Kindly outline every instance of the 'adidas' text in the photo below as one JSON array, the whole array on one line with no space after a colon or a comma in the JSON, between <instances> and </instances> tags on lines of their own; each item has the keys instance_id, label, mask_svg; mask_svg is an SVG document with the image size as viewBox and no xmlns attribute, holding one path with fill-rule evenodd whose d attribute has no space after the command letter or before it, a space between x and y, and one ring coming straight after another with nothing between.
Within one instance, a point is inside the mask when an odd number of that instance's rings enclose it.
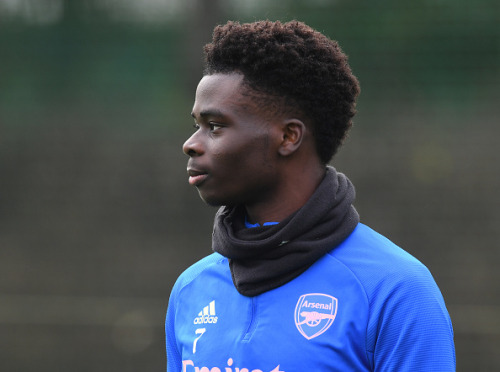
<instances>
[{"instance_id":1,"label":"'adidas' text","mask_svg":"<svg viewBox=\"0 0 500 372\"><path fill-rule=\"evenodd\" d=\"M194 320L194 324L204 324L211 323L209 324L217 323L218 318L219 317L215 316L203 315L205 316L200 316L195 318Z\"/></svg>"},{"instance_id":2,"label":"'adidas' text","mask_svg":"<svg viewBox=\"0 0 500 372\"><path fill-rule=\"evenodd\" d=\"M197 317L195 317L193 323L197 325L202 324L213 324L217 323L218 319L216 315L215 308L215 301L211 301L209 305L204 307L202 311L199 312Z\"/></svg>"}]
</instances>

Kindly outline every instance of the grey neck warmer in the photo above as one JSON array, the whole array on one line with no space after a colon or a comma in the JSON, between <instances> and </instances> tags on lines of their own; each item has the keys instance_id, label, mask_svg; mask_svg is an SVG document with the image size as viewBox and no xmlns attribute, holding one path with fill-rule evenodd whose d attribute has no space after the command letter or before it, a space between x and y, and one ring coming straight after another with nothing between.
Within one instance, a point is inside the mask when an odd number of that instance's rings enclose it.
<instances>
[{"instance_id":1,"label":"grey neck warmer","mask_svg":"<svg viewBox=\"0 0 500 372\"><path fill-rule=\"evenodd\" d=\"M212 246L213 250L228 258L233 281L238 292L249 297L258 295L287 283L301 274L323 255L337 246L350 235L359 222L359 216L352 204L355 197L354 186L344 174L338 172L332 167L327 167L325 177L307 203L300 209L276 225L251 228L245 228L245 209L241 206L220 208L215 218Z\"/></svg>"}]
</instances>

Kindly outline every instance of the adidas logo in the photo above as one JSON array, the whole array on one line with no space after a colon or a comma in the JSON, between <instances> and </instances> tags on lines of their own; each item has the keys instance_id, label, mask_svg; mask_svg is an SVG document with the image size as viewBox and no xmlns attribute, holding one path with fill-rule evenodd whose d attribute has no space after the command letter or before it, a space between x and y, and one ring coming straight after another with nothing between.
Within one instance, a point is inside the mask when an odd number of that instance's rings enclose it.
<instances>
[{"instance_id":1,"label":"adidas logo","mask_svg":"<svg viewBox=\"0 0 500 372\"><path fill-rule=\"evenodd\" d=\"M202 311L199 312L197 317L194 318L194 324L212 324L217 323L218 319L216 315L215 308L215 301L211 301L208 306L205 306Z\"/></svg>"}]
</instances>

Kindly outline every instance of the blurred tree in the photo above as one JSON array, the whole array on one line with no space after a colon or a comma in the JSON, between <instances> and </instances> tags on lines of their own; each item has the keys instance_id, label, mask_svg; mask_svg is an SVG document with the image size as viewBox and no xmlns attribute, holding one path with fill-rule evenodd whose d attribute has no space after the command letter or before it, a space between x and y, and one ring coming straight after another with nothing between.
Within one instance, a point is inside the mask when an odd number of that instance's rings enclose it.
<instances>
[{"instance_id":1,"label":"blurred tree","mask_svg":"<svg viewBox=\"0 0 500 372\"><path fill-rule=\"evenodd\" d=\"M84 5L86 2L88 5L89 1L87 0L62 0L63 8L62 17L62 21L72 24L76 22L83 17L86 8Z\"/></svg>"},{"instance_id":2,"label":"blurred tree","mask_svg":"<svg viewBox=\"0 0 500 372\"><path fill-rule=\"evenodd\" d=\"M203 52L202 48L206 43L210 42L213 29L217 23L225 22L226 13L221 0L192 0L190 8L186 13L186 18L182 27L184 37L183 52L185 60L183 67L184 78L187 92L194 92L202 74L203 62Z\"/></svg>"}]
</instances>

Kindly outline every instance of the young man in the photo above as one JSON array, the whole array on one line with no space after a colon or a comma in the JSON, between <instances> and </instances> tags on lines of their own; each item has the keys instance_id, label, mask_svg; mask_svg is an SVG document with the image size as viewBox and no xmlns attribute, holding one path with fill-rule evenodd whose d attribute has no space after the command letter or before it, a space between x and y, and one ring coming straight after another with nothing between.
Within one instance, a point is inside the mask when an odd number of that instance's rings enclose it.
<instances>
[{"instance_id":1,"label":"young man","mask_svg":"<svg viewBox=\"0 0 500 372\"><path fill-rule=\"evenodd\" d=\"M428 270L416 259L360 222L353 205L355 189L347 177L327 165L342 142L351 124L359 87L338 44L300 22L285 23L265 21L248 24L228 23L215 29L212 43L206 45L206 72L198 86L192 114L196 132L184 143L183 150L189 157L187 169L190 184L196 187L202 199L208 204L221 207L216 215L212 243L214 253L190 267L178 279L171 293L165 328L166 332L168 372L281 372L333 371L454 371L455 363L452 326L441 294Z\"/></svg>"}]
</instances>

